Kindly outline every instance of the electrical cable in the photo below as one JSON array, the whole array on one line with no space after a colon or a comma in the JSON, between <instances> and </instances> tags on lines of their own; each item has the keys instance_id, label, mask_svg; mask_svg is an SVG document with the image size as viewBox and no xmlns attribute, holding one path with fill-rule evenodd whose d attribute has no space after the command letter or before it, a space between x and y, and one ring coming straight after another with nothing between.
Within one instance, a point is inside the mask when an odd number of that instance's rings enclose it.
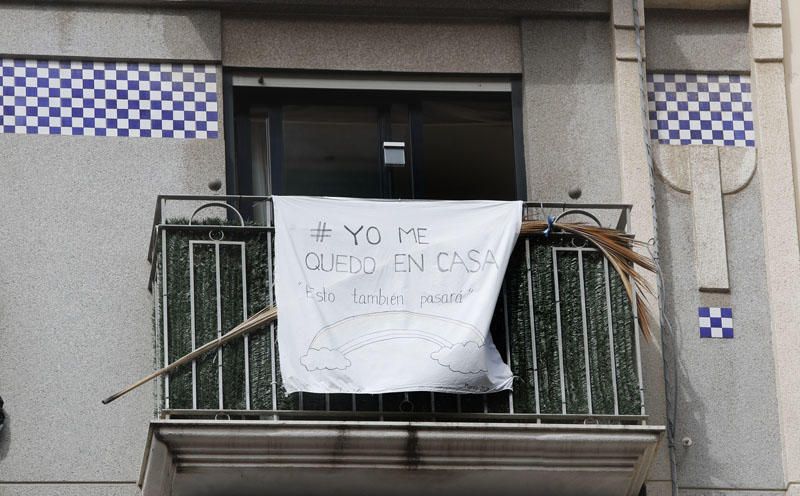
<instances>
[{"instance_id":1,"label":"electrical cable","mask_svg":"<svg viewBox=\"0 0 800 496\"><path fill-rule=\"evenodd\" d=\"M677 401L677 370L674 364L674 332L666 312L666 296L659 256L658 243L658 224L657 219L654 160L648 125L649 120L647 104L646 75L641 43L641 26L639 12L639 0L632 0L633 19L637 57L643 137L646 152L651 200L651 209L653 229L653 235L648 249L656 267L658 301L660 320L660 331L666 407L666 433L668 445L672 491L672 496L678 496L677 465L675 447L675 429L677 413L676 405Z\"/></svg>"}]
</instances>

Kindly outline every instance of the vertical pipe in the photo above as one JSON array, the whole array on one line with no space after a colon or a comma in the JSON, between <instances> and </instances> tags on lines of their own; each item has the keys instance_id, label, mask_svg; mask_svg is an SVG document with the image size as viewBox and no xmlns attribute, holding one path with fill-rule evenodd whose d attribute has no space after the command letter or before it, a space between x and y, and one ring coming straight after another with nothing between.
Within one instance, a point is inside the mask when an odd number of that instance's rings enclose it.
<instances>
[{"instance_id":1,"label":"vertical pipe","mask_svg":"<svg viewBox=\"0 0 800 496\"><path fill-rule=\"evenodd\" d=\"M525 244L527 287L528 289L527 294L530 320L530 326L532 349L532 358L534 377L535 407L535 413L540 415L540 396L538 378L538 360L536 342L535 319L533 301L532 275L530 247L530 240L526 237ZM537 422L541 422L540 418Z\"/></svg>"},{"instance_id":2,"label":"vertical pipe","mask_svg":"<svg viewBox=\"0 0 800 496\"><path fill-rule=\"evenodd\" d=\"M189 286L190 298L190 333L192 350L196 349L195 299L194 276L194 241L189 241L189 268L190 282ZM196 360L192 360L192 408L197 410L197 365Z\"/></svg>"},{"instance_id":3,"label":"vertical pipe","mask_svg":"<svg viewBox=\"0 0 800 496\"><path fill-rule=\"evenodd\" d=\"M609 337L609 344L611 361L612 377L612 384L614 404L614 415L619 415L619 407L617 383L617 370L614 341L614 334L612 313L610 291L610 280L608 266L608 261L605 257L603 258L607 314L607 318Z\"/></svg>"},{"instance_id":4,"label":"vertical pipe","mask_svg":"<svg viewBox=\"0 0 800 496\"><path fill-rule=\"evenodd\" d=\"M583 265L583 249L579 249L577 253L578 255L578 268L580 291L582 326L583 336L584 358L587 398L588 413L593 415L592 392L591 383L590 362L588 336L587 315L585 295L585 285Z\"/></svg>"},{"instance_id":5,"label":"vertical pipe","mask_svg":"<svg viewBox=\"0 0 800 496\"><path fill-rule=\"evenodd\" d=\"M244 339L244 347L245 397L246 409L250 411L251 407L250 371L249 354L249 334L245 334ZM241 246L242 293L243 315L243 321L248 318L247 278L246 248L244 243L242 241Z\"/></svg>"},{"instance_id":6,"label":"vertical pipe","mask_svg":"<svg viewBox=\"0 0 800 496\"><path fill-rule=\"evenodd\" d=\"M557 252L555 246L552 249L552 255L554 279L554 288L556 308L557 340L559 359L559 370L562 410L562 414L566 414L567 410L564 367L563 360L562 328L561 323L560 296L560 288L559 288Z\"/></svg>"},{"instance_id":7,"label":"vertical pipe","mask_svg":"<svg viewBox=\"0 0 800 496\"><path fill-rule=\"evenodd\" d=\"M221 286L220 253L220 243L214 243L215 251L215 266L216 288L217 320L217 337L220 338L222 333ZM224 408L223 401L223 365L222 361L223 357L222 352L222 347L217 348L218 374L218 403L220 411Z\"/></svg>"},{"instance_id":8,"label":"vertical pipe","mask_svg":"<svg viewBox=\"0 0 800 496\"><path fill-rule=\"evenodd\" d=\"M161 294L163 309L162 313L163 337L163 367L170 363L168 353L169 348L168 343L168 336L169 332L167 315L168 311L167 284L167 247L166 232L162 228L162 250L161 254L162 270L162 281ZM170 374L164 374L164 409L170 409Z\"/></svg>"}]
</instances>

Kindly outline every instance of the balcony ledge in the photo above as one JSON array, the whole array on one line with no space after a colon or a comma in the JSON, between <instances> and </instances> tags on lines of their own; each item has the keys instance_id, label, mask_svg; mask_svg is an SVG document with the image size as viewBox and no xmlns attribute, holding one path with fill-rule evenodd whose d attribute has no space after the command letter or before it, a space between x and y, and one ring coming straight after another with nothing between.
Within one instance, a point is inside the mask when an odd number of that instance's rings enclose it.
<instances>
[{"instance_id":1,"label":"balcony ledge","mask_svg":"<svg viewBox=\"0 0 800 496\"><path fill-rule=\"evenodd\" d=\"M260 421L154 420L150 425L140 481L143 496L204 496L230 494L245 496L260 494L303 495L324 494L328 496L362 494L401 495L467 495L471 494L536 495L637 495L665 429L659 426L578 425L507 423L394 422L360 421Z\"/></svg>"}]
</instances>

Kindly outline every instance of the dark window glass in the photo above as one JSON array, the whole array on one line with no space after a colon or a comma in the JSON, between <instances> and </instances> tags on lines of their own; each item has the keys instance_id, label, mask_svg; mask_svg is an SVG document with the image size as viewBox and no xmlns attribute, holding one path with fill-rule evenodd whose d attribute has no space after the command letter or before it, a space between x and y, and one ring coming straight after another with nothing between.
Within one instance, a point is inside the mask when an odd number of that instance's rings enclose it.
<instances>
[{"instance_id":1,"label":"dark window glass","mask_svg":"<svg viewBox=\"0 0 800 496\"><path fill-rule=\"evenodd\" d=\"M288 105L283 108L284 189L283 194L360 197L374 197L380 194L379 134L377 109L373 107L349 105Z\"/></svg>"},{"instance_id":2,"label":"dark window glass","mask_svg":"<svg viewBox=\"0 0 800 496\"><path fill-rule=\"evenodd\" d=\"M422 164L424 179L424 199L487 199L510 200L515 199L515 164L511 109L510 101L423 101Z\"/></svg>"}]
</instances>

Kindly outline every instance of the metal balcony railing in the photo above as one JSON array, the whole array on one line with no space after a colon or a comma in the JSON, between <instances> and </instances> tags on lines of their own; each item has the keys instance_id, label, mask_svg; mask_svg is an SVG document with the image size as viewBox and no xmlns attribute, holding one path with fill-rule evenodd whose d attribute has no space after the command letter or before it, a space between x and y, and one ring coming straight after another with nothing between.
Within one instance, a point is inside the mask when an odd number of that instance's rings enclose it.
<instances>
[{"instance_id":1,"label":"metal balcony railing","mask_svg":"<svg viewBox=\"0 0 800 496\"><path fill-rule=\"evenodd\" d=\"M637 319L618 276L599 251L569 235L555 234L547 238L540 236L521 237L511 258L491 328L493 339L515 375L513 391L476 395L462 395L422 392L364 395L283 394L276 337L279 323L257 331L162 378L156 408L162 417L189 417L290 419L295 418L459 420L562 422L638 423L645 421ZM158 364L169 363L227 331L251 314L274 302L271 203L269 197L159 195L148 257L152 265L150 286L154 294L155 351ZM526 220L556 214L567 220L590 222L627 230L630 212L628 205L527 203L524 207Z\"/></svg>"}]
</instances>

